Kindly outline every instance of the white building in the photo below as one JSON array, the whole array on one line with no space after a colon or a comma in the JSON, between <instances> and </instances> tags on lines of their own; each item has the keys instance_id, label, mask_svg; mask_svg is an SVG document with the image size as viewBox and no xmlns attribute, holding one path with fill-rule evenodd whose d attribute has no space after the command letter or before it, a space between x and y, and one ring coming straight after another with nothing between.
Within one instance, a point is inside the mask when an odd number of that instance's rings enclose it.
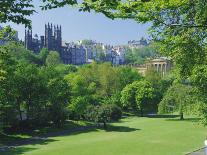
<instances>
[{"instance_id":1,"label":"white building","mask_svg":"<svg viewBox=\"0 0 207 155\"><path fill-rule=\"evenodd\" d=\"M117 65L119 65L124 64L125 60L125 48L121 46L117 46L113 48L113 59L112 64Z\"/></svg>"}]
</instances>

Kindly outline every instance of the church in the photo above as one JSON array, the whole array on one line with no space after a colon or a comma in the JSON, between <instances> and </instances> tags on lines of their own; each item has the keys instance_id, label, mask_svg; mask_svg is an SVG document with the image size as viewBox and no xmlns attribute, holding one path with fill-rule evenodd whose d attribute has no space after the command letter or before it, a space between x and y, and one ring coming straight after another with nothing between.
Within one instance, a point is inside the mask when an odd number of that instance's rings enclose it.
<instances>
[{"instance_id":1,"label":"church","mask_svg":"<svg viewBox=\"0 0 207 155\"><path fill-rule=\"evenodd\" d=\"M80 65L86 63L86 50L82 47L75 46L73 47L66 45L62 45L62 30L61 26L55 25L53 26L52 24L48 23L49 24L45 24L45 35L43 36L38 37L37 33L36 35L35 33L34 38L33 37L32 29L26 29L25 32L25 40L24 45L25 43L25 48L32 51L36 54L39 54L42 48L46 48L50 51L56 51L59 53L63 63L68 64Z\"/></svg>"}]
</instances>

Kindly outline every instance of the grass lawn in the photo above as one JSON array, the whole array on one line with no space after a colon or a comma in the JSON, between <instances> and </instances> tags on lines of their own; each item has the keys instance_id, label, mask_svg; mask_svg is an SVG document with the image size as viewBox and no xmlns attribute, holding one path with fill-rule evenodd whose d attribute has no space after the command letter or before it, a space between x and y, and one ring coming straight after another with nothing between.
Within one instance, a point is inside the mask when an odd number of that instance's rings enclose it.
<instances>
[{"instance_id":1,"label":"grass lawn","mask_svg":"<svg viewBox=\"0 0 207 155\"><path fill-rule=\"evenodd\" d=\"M48 140L43 143L37 143L18 147L7 152L0 152L1 155L18 155L22 154L31 155L181 155L190 152L203 146L204 140L207 135L207 128L204 127L198 124L195 119L188 119L184 121L179 121L178 118L146 118L130 117L123 119L118 123L114 123L109 126L107 131L103 130L97 129L88 130L83 132L78 132L68 135L54 137L50 137Z\"/></svg>"}]
</instances>

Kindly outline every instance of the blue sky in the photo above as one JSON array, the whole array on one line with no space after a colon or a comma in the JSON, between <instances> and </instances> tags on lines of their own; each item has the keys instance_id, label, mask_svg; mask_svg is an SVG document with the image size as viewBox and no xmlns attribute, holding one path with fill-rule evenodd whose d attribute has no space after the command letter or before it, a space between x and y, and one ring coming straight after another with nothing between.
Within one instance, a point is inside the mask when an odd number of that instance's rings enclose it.
<instances>
[{"instance_id":1,"label":"blue sky","mask_svg":"<svg viewBox=\"0 0 207 155\"><path fill-rule=\"evenodd\" d=\"M108 18L101 14L93 13L79 12L77 9L69 7L62 8L46 11L39 11L31 17L33 30L33 34L44 35L44 24L50 22L54 24L62 24L63 41L75 41L83 39L90 39L107 44L118 45L126 44L130 40L137 40L143 37L148 37L147 30L150 24L139 24L132 20L122 20L118 19L112 20ZM10 23L9 24L18 31L19 36L20 40L24 38L24 25L17 25Z\"/></svg>"}]
</instances>

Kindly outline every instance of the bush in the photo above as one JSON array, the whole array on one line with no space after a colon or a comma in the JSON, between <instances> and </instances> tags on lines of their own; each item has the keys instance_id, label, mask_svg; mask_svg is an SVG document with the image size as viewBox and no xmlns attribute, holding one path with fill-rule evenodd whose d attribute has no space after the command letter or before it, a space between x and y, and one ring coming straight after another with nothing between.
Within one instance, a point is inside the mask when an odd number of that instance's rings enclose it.
<instances>
[{"instance_id":1,"label":"bush","mask_svg":"<svg viewBox=\"0 0 207 155\"><path fill-rule=\"evenodd\" d=\"M121 109L117 106L113 104L102 104L104 105L94 106L88 106L85 112L85 116L87 120L92 121L94 121L96 123L102 123L104 124L104 128L106 128L106 123L112 121L117 121L121 118L122 114L122 113Z\"/></svg>"}]
</instances>

